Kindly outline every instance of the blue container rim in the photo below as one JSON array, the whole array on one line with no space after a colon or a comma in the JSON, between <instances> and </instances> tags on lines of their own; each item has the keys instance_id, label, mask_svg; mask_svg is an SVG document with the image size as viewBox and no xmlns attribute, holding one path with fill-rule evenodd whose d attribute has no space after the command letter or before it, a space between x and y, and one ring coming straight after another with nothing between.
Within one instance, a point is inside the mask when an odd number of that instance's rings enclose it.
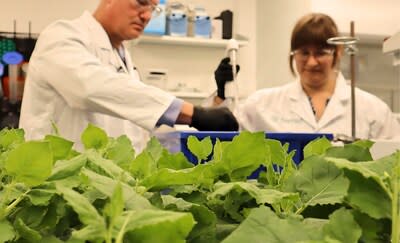
<instances>
[{"instance_id":1,"label":"blue container rim","mask_svg":"<svg viewBox=\"0 0 400 243\"><path fill-rule=\"evenodd\" d=\"M280 139L303 140L312 140L321 137L325 136L327 139L332 140L333 138L333 134L329 133L309 133L287 132L271 132L265 131L266 138L275 139ZM231 138L237 135L241 132L230 132L224 131L220 132L206 131L176 131L178 132L174 132L179 134L181 138L187 138L192 135L197 137L198 138L204 138L208 136L212 138L217 137L217 138L226 139Z\"/></svg>"}]
</instances>

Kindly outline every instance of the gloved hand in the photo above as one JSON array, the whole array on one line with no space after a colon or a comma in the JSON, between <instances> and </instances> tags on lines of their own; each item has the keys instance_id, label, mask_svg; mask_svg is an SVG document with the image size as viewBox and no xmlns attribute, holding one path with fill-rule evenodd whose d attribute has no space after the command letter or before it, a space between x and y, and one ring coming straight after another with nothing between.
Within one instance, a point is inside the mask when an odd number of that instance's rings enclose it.
<instances>
[{"instance_id":1,"label":"gloved hand","mask_svg":"<svg viewBox=\"0 0 400 243\"><path fill-rule=\"evenodd\" d=\"M238 123L232 113L229 109L225 107L215 108L206 108L195 106L190 126L195 128L201 131L238 131Z\"/></svg>"},{"instance_id":2,"label":"gloved hand","mask_svg":"<svg viewBox=\"0 0 400 243\"><path fill-rule=\"evenodd\" d=\"M229 63L231 58L227 57L223 59L222 59L219 65L215 71L214 74L217 86L217 96L221 98L221 99L225 99L225 83L233 80L232 69L232 65ZM240 65L236 65L236 69L237 73L238 73L240 69Z\"/></svg>"}]
</instances>

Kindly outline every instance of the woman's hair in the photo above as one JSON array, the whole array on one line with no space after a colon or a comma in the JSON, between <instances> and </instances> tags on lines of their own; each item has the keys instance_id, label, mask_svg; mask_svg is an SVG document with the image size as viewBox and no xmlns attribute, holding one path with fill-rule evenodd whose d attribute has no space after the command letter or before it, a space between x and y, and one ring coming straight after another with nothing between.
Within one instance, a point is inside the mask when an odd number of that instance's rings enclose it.
<instances>
[{"instance_id":1,"label":"woman's hair","mask_svg":"<svg viewBox=\"0 0 400 243\"><path fill-rule=\"evenodd\" d=\"M333 65L334 67L337 63L339 52L339 47L337 46L330 45L327 43L327 39L338 36L338 30L337 26L331 17L327 15L320 13L312 13L305 15L298 20L292 32L291 39L291 52L297 49L307 45L314 45L323 48L331 48L335 50L334 55ZM293 64L293 55L290 55L289 60L290 65L290 69L293 75L295 75Z\"/></svg>"}]
</instances>

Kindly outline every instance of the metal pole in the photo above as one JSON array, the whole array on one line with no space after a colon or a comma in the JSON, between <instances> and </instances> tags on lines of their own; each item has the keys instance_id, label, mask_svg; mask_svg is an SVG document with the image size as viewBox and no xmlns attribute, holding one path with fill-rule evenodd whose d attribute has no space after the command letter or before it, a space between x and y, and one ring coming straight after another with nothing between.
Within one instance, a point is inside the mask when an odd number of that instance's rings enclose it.
<instances>
[{"instance_id":1,"label":"metal pole","mask_svg":"<svg viewBox=\"0 0 400 243\"><path fill-rule=\"evenodd\" d=\"M356 72L356 61L355 52L351 52L350 55L350 59L351 81L351 132L353 140L354 141L356 137L356 120L355 115L356 111L355 102L355 92ZM354 21L350 21L350 33L351 37L355 37L354 28Z\"/></svg>"}]
</instances>

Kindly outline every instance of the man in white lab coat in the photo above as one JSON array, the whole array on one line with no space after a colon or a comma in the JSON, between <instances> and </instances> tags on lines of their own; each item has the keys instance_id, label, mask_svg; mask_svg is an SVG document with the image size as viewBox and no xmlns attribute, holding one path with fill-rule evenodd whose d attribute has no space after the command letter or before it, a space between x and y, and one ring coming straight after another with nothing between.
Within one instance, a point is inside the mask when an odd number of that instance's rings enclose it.
<instances>
[{"instance_id":1,"label":"man in white lab coat","mask_svg":"<svg viewBox=\"0 0 400 243\"><path fill-rule=\"evenodd\" d=\"M290 65L291 71L295 74L293 64L295 64L298 76L295 81L280 87L258 90L247 98L243 103L236 107L235 115L242 130L259 131L300 132L316 132L342 134L351 137L351 89L338 68L342 51L340 47L329 45L327 39L338 36L339 32L335 23L328 15L312 13L304 16L297 22L293 30L291 41ZM365 139L389 139L400 138L400 124L395 118L390 109L383 101L371 94L357 88L355 92L356 102L356 126L355 137ZM220 64L215 73L218 89L217 95L214 100L217 105L224 100L224 88L226 81L232 80L232 69L228 60L224 59Z\"/></svg>"},{"instance_id":2,"label":"man in white lab coat","mask_svg":"<svg viewBox=\"0 0 400 243\"><path fill-rule=\"evenodd\" d=\"M20 119L20 127L24 129L27 139L41 139L44 135L52 133L54 123L61 135L77 143L80 143L80 135L87 125L91 123L104 129L109 136L116 137L124 134L131 138L137 151L141 151L149 137L149 132L159 125L188 124L200 130L237 130L237 122L228 109L207 109L196 107L157 88L142 83L136 70L124 45L124 40L134 39L139 37L154 12L158 11L158 0L101 0L93 15L87 12L77 19L70 21L57 21L46 28L41 34L31 57L25 86Z\"/></svg>"}]
</instances>

